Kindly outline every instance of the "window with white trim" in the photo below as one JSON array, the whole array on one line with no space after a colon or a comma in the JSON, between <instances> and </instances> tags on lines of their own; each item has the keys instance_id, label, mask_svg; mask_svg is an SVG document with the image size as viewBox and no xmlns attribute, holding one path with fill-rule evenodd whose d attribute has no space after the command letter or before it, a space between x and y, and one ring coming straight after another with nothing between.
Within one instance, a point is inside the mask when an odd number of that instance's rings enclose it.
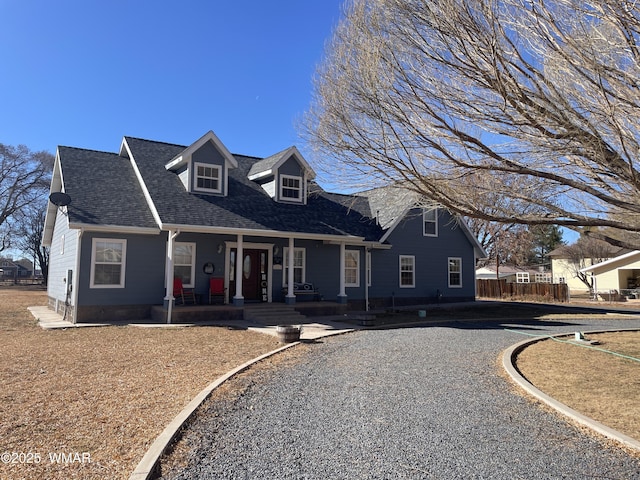
<instances>
[{"instance_id":1,"label":"window with white trim","mask_svg":"<svg viewBox=\"0 0 640 480\"><path fill-rule=\"evenodd\" d=\"M195 185L194 190L199 191L213 193L221 193L222 189L222 183L221 179L222 175L222 167L219 165L208 164L196 162L194 163L195 173Z\"/></svg>"},{"instance_id":2,"label":"window with white trim","mask_svg":"<svg viewBox=\"0 0 640 480\"><path fill-rule=\"evenodd\" d=\"M529 273L527 272L517 272L516 275L516 283L530 283Z\"/></svg>"},{"instance_id":3,"label":"window with white trim","mask_svg":"<svg viewBox=\"0 0 640 480\"><path fill-rule=\"evenodd\" d=\"M91 267L90 278L90 288L124 288L125 284L126 250L127 241L124 239L116 239L94 238L92 242Z\"/></svg>"},{"instance_id":4,"label":"window with white trim","mask_svg":"<svg viewBox=\"0 0 640 480\"><path fill-rule=\"evenodd\" d=\"M448 284L449 288L457 288L462 287L462 258L458 257L448 257Z\"/></svg>"},{"instance_id":5,"label":"window with white trim","mask_svg":"<svg viewBox=\"0 0 640 480\"><path fill-rule=\"evenodd\" d=\"M294 248L293 255L293 273L294 283L305 283L305 262L306 258L305 248ZM283 248L283 286L288 286L288 278L289 260L288 247Z\"/></svg>"},{"instance_id":6,"label":"window with white trim","mask_svg":"<svg viewBox=\"0 0 640 480\"><path fill-rule=\"evenodd\" d=\"M360 251L356 250L345 250L345 287L360 287L360 270L359 266L360 260Z\"/></svg>"},{"instance_id":7,"label":"window with white trim","mask_svg":"<svg viewBox=\"0 0 640 480\"><path fill-rule=\"evenodd\" d=\"M399 255L399 284L400 288L411 288L415 287L415 256Z\"/></svg>"},{"instance_id":8,"label":"window with white trim","mask_svg":"<svg viewBox=\"0 0 640 480\"><path fill-rule=\"evenodd\" d=\"M180 277L184 287L193 288L195 284L195 267L196 243L176 242L174 245L173 260L174 258L174 277Z\"/></svg>"},{"instance_id":9,"label":"window with white trim","mask_svg":"<svg viewBox=\"0 0 640 480\"><path fill-rule=\"evenodd\" d=\"M438 237L437 209L436 208L429 210L423 210L423 236L431 236Z\"/></svg>"},{"instance_id":10,"label":"window with white trim","mask_svg":"<svg viewBox=\"0 0 640 480\"><path fill-rule=\"evenodd\" d=\"M534 276L534 282L537 283L552 283L552 277L550 272L536 272Z\"/></svg>"},{"instance_id":11,"label":"window with white trim","mask_svg":"<svg viewBox=\"0 0 640 480\"><path fill-rule=\"evenodd\" d=\"M298 176L283 175L280 176L280 199L284 200L300 202L302 201L302 177Z\"/></svg>"}]
</instances>

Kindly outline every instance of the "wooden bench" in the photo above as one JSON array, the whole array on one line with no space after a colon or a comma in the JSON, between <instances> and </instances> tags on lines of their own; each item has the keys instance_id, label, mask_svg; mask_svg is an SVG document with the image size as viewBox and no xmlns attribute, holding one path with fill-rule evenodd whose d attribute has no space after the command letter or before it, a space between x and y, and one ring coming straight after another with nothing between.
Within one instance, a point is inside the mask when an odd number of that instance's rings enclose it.
<instances>
[{"instance_id":1,"label":"wooden bench","mask_svg":"<svg viewBox=\"0 0 640 480\"><path fill-rule=\"evenodd\" d=\"M320 301L322 298L317 288L311 283L306 282L304 283L294 283L294 287L293 292L296 297L308 298L315 301ZM282 293L285 298L288 293L288 287L282 288Z\"/></svg>"}]
</instances>

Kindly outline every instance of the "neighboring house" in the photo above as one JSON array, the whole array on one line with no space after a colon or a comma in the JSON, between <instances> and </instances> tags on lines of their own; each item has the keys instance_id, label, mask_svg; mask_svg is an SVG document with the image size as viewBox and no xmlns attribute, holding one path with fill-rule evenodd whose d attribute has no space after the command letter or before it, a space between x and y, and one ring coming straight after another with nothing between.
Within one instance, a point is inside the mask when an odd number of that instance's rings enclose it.
<instances>
[{"instance_id":1,"label":"neighboring house","mask_svg":"<svg viewBox=\"0 0 640 480\"><path fill-rule=\"evenodd\" d=\"M21 267L19 271L19 276L22 277L33 277L34 273L33 264L30 260L24 258L16 261L14 262Z\"/></svg>"},{"instance_id":2,"label":"neighboring house","mask_svg":"<svg viewBox=\"0 0 640 480\"><path fill-rule=\"evenodd\" d=\"M15 261L4 258L0 258L0 274L4 280L17 280L23 278L28 278L32 275L31 264L28 260L23 260Z\"/></svg>"},{"instance_id":3,"label":"neighboring house","mask_svg":"<svg viewBox=\"0 0 640 480\"><path fill-rule=\"evenodd\" d=\"M496 274L496 265L488 265L483 267L476 269L476 279L479 280L489 279L493 280L498 278L504 280L508 283L551 283L551 277L550 272L546 272L534 267L520 267L508 265L500 265L498 269L498 274Z\"/></svg>"},{"instance_id":4,"label":"neighboring house","mask_svg":"<svg viewBox=\"0 0 640 480\"><path fill-rule=\"evenodd\" d=\"M439 298L443 301L466 301L475 299L474 267L477 258L485 254L467 227L443 209L418 207L415 198L396 189L378 189L352 196L327 193L314 182L315 172L294 146L265 159L231 154L212 131L188 147L124 136L119 153L110 153L60 146L57 151L50 192L64 192L70 200L70 205L48 205L43 244L51 247L48 293L50 307L67 314L74 321L146 318L153 305L163 305L171 313L173 276L180 276L185 286L205 297L210 276L223 278L227 294L225 301L239 307L248 302L296 302L294 283L311 283L325 299L357 308L426 303Z\"/></svg>"},{"instance_id":5,"label":"neighboring house","mask_svg":"<svg viewBox=\"0 0 640 480\"><path fill-rule=\"evenodd\" d=\"M579 277L579 272L595 263L591 258L582 258L578 260L572 259L570 252L571 246L567 246L563 245L555 249L548 254L551 260L551 269L554 283L567 283L569 290L572 294L582 294L589 293L589 288ZM604 256L603 261L617 257L629 251L618 247L610 246L610 249L604 249L600 254Z\"/></svg>"},{"instance_id":6,"label":"neighboring house","mask_svg":"<svg viewBox=\"0 0 640 480\"><path fill-rule=\"evenodd\" d=\"M607 293L614 290L622 294L626 290L636 290L640 289L640 251L635 250L608 260L584 268L580 271L586 274L592 276L594 280L594 290L601 293Z\"/></svg>"}]
</instances>

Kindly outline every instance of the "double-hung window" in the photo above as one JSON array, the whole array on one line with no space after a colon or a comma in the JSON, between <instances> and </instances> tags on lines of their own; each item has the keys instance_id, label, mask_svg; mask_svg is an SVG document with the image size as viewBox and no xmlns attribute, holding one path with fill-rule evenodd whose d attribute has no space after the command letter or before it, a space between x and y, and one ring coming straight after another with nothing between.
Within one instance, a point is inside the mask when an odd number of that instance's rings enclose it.
<instances>
[{"instance_id":1,"label":"double-hung window","mask_svg":"<svg viewBox=\"0 0 640 480\"><path fill-rule=\"evenodd\" d=\"M400 288L411 288L415 287L415 256L401 255L399 257L399 284Z\"/></svg>"},{"instance_id":2,"label":"double-hung window","mask_svg":"<svg viewBox=\"0 0 640 480\"><path fill-rule=\"evenodd\" d=\"M451 288L457 288L462 287L462 259L458 257L448 257L448 286Z\"/></svg>"},{"instance_id":3,"label":"double-hung window","mask_svg":"<svg viewBox=\"0 0 640 480\"><path fill-rule=\"evenodd\" d=\"M90 288L124 288L125 284L126 248L127 242L125 239L113 239L93 238L92 243L91 268L90 279Z\"/></svg>"},{"instance_id":4,"label":"double-hung window","mask_svg":"<svg viewBox=\"0 0 640 480\"><path fill-rule=\"evenodd\" d=\"M181 278L184 287L194 288L195 283L194 275L195 273L195 263L196 243L175 242L174 247L174 276Z\"/></svg>"},{"instance_id":5,"label":"double-hung window","mask_svg":"<svg viewBox=\"0 0 640 480\"><path fill-rule=\"evenodd\" d=\"M284 200L302 202L302 178L298 176L282 175L280 177L280 198Z\"/></svg>"},{"instance_id":6,"label":"double-hung window","mask_svg":"<svg viewBox=\"0 0 640 480\"><path fill-rule=\"evenodd\" d=\"M219 165L207 164L195 162L195 190L212 193L221 193L222 189L221 187L222 167Z\"/></svg>"},{"instance_id":7,"label":"double-hung window","mask_svg":"<svg viewBox=\"0 0 640 480\"><path fill-rule=\"evenodd\" d=\"M305 283L305 248L294 248L293 255L293 275L294 283ZM288 286L289 255L289 250L286 246L283 251L284 268L283 269L283 285Z\"/></svg>"},{"instance_id":8,"label":"double-hung window","mask_svg":"<svg viewBox=\"0 0 640 480\"><path fill-rule=\"evenodd\" d=\"M528 272L517 272L516 275L516 283L530 283L530 279L529 274Z\"/></svg>"},{"instance_id":9,"label":"double-hung window","mask_svg":"<svg viewBox=\"0 0 640 480\"><path fill-rule=\"evenodd\" d=\"M438 235L437 212L437 208L432 209L423 211L423 236L432 236L437 237Z\"/></svg>"},{"instance_id":10,"label":"double-hung window","mask_svg":"<svg viewBox=\"0 0 640 480\"><path fill-rule=\"evenodd\" d=\"M360 252L357 250L345 250L345 287L359 287L360 283L360 270L359 266L360 262Z\"/></svg>"}]
</instances>

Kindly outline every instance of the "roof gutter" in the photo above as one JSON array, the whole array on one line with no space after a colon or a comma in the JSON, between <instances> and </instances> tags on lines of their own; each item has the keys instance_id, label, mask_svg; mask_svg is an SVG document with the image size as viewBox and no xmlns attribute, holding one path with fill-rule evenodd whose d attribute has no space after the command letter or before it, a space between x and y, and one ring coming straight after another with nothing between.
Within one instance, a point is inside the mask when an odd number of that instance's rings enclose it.
<instances>
[{"instance_id":1,"label":"roof gutter","mask_svg":"<svg viewBox=\"0 0 640 480\"><path fill-rule=\"evenodd\" d=\"M267 229L263 230L247 228L243 229L224 227L219 227L195 225L167 224L161 224L161 231L171 231L180 230L183 232L212 234L239 235L278 238L288 238L312 240L317 240L353 243L354 244L361 244L365 242L365 238L360 236L346 235L317 234L301 232L293 232L273 230Z\"/></svg>"},{"instance_id":2,"label":"roof gutter","mask_svg":"<svg viewBox=\"0 0 640 480\"><path fill-rule=\"evenodd\" d=\"M69 223L69 229L78 229L89 232L111 232L128 234L157 235L162 231L156 227L143 227L129 226L107 225L96 225L73 222L75 223Z\"/></svg>"}]
</instances>

